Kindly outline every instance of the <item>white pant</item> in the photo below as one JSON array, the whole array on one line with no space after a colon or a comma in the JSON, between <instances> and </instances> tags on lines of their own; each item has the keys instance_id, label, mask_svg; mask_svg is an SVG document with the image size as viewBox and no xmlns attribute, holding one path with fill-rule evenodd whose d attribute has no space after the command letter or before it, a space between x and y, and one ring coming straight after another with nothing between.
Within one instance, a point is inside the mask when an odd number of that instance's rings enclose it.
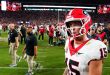
<instances>
[{"instance_id":1,"label":"white pant","mask_svg":"<svg viewBox=\"0 0 110 75\"><path fill-rule=\"evenodd\" d=\"M17 54L17 48L15 47L15 43L10 43L9 53L11 56L12 60L12 64L16 64L16 59L20 58L19 57Z\"/></svg>"},{"instance_id":2,"label":"white pant","mask_svg":"<svg viewBox=\"0 0 110 75\"><path fill-rule=\"evenodd\" d=\"M33 68L36 64L36 62L34 60L34 56L31 56L27 55L27 59L28 67L28 72L32 72Z\"/></svg>"}]
</instances>

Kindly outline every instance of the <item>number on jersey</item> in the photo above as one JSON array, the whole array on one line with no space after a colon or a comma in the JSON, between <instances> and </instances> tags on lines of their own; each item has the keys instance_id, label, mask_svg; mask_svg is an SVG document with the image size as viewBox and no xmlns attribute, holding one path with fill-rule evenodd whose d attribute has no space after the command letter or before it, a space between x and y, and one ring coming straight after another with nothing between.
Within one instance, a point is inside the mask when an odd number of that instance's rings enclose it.
<instances>
[{"instance_id":1,"label":"number on jersey","mask_svg":"<svg viewBox=\"0 0 110 75\"><path fill-rule=\"evenodd\" d=\"M106 48L101 48L100 51L101 55L100 58L104 58L107 57L107 52Z\"/></svg>"}]
</instances>

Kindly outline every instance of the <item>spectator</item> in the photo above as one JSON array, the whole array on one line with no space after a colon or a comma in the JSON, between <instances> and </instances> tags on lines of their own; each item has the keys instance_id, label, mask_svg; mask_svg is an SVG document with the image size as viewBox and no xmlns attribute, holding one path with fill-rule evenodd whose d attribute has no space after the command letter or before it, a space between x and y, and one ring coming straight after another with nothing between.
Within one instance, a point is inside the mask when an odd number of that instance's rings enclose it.
<instances>
[{"instance_id":1,"label":"spectator","mask_svg":"<svg viewBox=\"0 0 110 75\"><path fill-rule=\"evenodd\" d=\"M107 35L103 30L103 26L102 25L98 25L97 28L97 32L96 32L99 37L100 37L102 42L107 45L108 45L107 36Z\"/></svg>"},{"instance_id":2,"label":"spectator","mask_svg":"<svg viewBox=\"0 0 110 75\"><path fill-rule=\"evenodd\" d=\"M53 46L53 41L54 31L52 27L52 25L50 25L49 28L49 45Z\"/></svg>"},{"instance_id":3,"label":"spectator","mask_svg":"<svg viewBox=\"0 0 110 75\"><path fill-rule=\"evenodd\" d=\"M93 39L91 38L98 40L102 41L101 40L101 39L96 33L96 28L97 30L96 26L92 26L90 29L89 33L87 35L88 38Z\"/></svg>"},{"instance_id":4,"label":"spectator","mask_svg":"<svg viewBox=\"0 0 110 75\"><path fill-rule=\"evenodd\" d=\"M44 40L44 36L45 30L42 24L41 27L39 29L39 36L38 40L40 40L41 35L42 36L42 40Z\"/></svg>"},{"instance_id":5,"label":"spectator","mask_svg":"<svg viewBox=\"0 0 110 75\"><path fill-rule=\"evenodd\" d=\"M110 23L108 23L107 27L103 30L107 35L108 46L108 50L110 53Z\"/></svg>"},{"instance_id":6,"label":"spectator","mask_svg":"<svg viewBox=\"0 0 110 75\"><path fill-rule=\"evenodd\" d=\"M21 36L21 45L23 42L23 40L25 44L26 34L26 28L24 24L21 26L20 32Z\"/></svg>"}]
</instances>

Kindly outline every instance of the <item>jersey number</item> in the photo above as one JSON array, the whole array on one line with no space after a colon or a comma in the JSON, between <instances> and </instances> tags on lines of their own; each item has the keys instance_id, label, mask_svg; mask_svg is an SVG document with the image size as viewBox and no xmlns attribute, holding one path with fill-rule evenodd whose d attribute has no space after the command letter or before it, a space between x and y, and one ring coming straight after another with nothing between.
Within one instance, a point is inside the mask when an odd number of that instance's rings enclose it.
<instances>
[{"instance_id":1,"label":"jersey number","mask_svg":"<svg viewBox=\"0 0 110 75\"><path fill-rule=\"evenodd\" d=\"M74 60L69 60L69 68L71 71L71 74L69 75L74 75L72 73L75 73L75 75L80 75L80 72L71 66L79 67L77 66L79 66L79 62L73 61ZM66 60L67 62L67 59Z\"/></svg>"},{"instance_id":2,"label":"jersey number","mask_svg":"<svg viewBox=\"0 0 110 75\"><path fill-rule=\"evenodd\" d=\"M100 51L101 55L100 58L104 58L107 57L107 53L106 48L101 48Z\"/></svg>"}]
</instances>

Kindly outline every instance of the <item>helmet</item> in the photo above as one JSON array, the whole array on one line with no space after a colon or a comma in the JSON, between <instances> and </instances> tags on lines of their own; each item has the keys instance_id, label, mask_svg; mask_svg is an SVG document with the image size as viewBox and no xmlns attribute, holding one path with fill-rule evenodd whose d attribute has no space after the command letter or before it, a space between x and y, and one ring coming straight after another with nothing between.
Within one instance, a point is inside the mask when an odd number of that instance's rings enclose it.
<instances>
[{"instance_id":1,"label":"helmet","mask_svg":"<svg viewBox=\"0 0 110 75\"><path fill-rule=\"evenodd\" d=\"M87 12L82 9L78 8L74 9L70 10L70 11L66 17L65 22L66 28L67 26L67 31L69 31L69 34L73 35L72 36L76 37L84 34L87 33L90 28L92 24L92 21L90 16ZM72 32L73 28L72 30L70 29L68 28L70 28L70 24L68 23L73 22L75 22L76 21L81 23L81 27L79 31L79 34L76 36L74 36L73 32L72 34L73 30Z\"/></svg>"}]
</instances>

